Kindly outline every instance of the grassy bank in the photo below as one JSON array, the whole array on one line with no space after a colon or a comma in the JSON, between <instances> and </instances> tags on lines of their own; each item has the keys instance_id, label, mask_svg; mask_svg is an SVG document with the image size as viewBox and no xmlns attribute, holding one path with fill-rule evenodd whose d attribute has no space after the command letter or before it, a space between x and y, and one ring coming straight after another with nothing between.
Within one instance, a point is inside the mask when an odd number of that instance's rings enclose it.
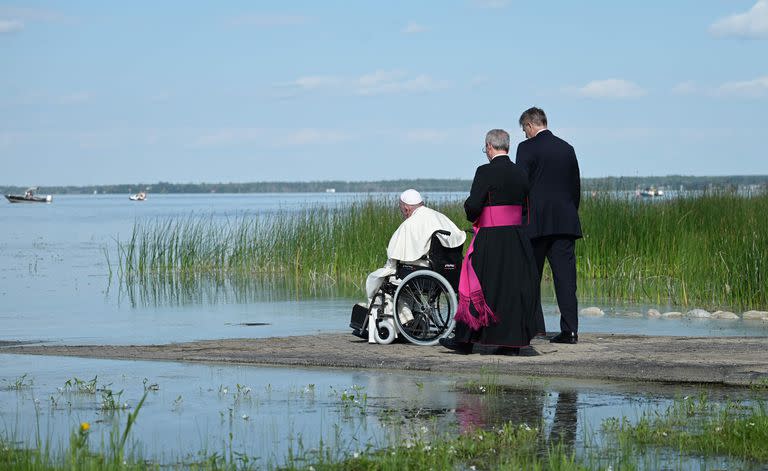
<instances>
[{"instance_id":1,"label":"grassy bank","mask_svg":"<svg viewBox=\"0 0 768 471\"><path fill-rule=\"evenodd\" d=\"M577 266L581 296L715 308L752 309L768 308L768 195L746 198L724 194L662 201L629 201L606 197L585 198L580 211L585 238L577 244ZM118 243L118 262L113 264L121 279L129 284L172 277L181 280L201 275L248 276L279 275L326 284L361 285L366 274L384 263L387 241L401 220L394 202L369 200L334 209L312 207L302 211L258 216L242 216L223 221L207 215L136 223L130 240ZM467 228L460 202L433 205Z\"/></svg>"}]
</instances>

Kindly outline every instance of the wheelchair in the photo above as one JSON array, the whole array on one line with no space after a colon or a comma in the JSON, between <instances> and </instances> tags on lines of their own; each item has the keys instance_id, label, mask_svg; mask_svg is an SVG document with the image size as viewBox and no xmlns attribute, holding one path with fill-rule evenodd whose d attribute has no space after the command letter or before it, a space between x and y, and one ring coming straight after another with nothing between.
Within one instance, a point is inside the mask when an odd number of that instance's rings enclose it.
<instances>
[{"instance_id":1,"label":"wheelchair","mask_svg":"<svg viewBox=\"0 0 768 471\"><path fill-rule=\"evenodd\" d=\"M400 336L413 344L426 346L438 344L440 338L448 336L453 330L455 323L454 317L457 306L457 292L463 254L463 247L445 248L437 234L450 235L449 231L439 230L432 234L425 265L402 263L398 262L396 273L385 280L367 308L359 304L354 306L350 323L354 335L366 339L371 343L390 344Z\"/></svg>"}]
</instances>

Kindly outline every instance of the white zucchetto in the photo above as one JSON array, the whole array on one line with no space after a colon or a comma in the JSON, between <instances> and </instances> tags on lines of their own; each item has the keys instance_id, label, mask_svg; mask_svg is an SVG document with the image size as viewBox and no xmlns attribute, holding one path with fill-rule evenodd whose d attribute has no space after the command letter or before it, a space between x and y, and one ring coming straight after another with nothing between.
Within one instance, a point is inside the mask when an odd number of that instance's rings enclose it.
<instances>
[{"instance_id":1,"label":"white zucchetto","mask_svg":"<svg viewBox=\"0 0 768 471\"><path fill-rule=\"evenodd\" d=\"M423 199L418 191L414 189L408 189L401 193L400 200L404 203L410 205L417 205L423 203Z\"/></svg>"}]
</instances>

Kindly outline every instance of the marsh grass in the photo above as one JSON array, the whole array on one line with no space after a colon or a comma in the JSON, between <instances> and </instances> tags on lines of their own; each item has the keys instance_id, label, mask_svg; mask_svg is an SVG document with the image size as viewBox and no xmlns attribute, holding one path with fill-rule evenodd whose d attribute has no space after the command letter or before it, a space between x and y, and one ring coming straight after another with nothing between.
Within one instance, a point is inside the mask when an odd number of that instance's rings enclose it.
<instances>
[{"instance_id":1,"label":"marsh grass","mask_svg":"<svg viewBox=\"0 0 768 471\"><path fill-rule=\"evenodd\" d=\"M117 426L110 432L109 444L101 451L92 451L90 444L90 425L87 421L77 425L70 434L69 443L57 451L48 444L43 445L38 437L37 444L34 448L20 448L11 440L0 436L0 469L28 471L81 470L129 470L162 469L159 465L144 461L138 456L126 453L126 445L129 434L146 399L148 392L145 393L133 411L128 414L125 426L121 431Z\"/></svg>"},{"instance_id":2,"label":"marsh grass","mask_svg":"<svg viewBox=\"0 0 768 471\"><path fill-rule=\"evenodd\" d=\"M26 373L12 380L3 379L2 382L6 384L5 389L12 390L18 390L30 389L33 385L33 379L28 377Z\"/></svg>"},{"instance_id":3,"label":"marsh grass","mask_svg":"<svg viewBox=\"0 0 768 471\"><path fill-rule=\"evenodd\" d=\"M312 469L319 470L410 470L439 469L471 469L488 470L492 469L561 470L584 470L591 469L577 463L575 454L560 446L551 446L546 454L540 454L541 434L539 429L523 425L506 424L494 430L477 430L454 437L442 437L432 440L420 438L404 441L402 445L390 447L382 450L356 453L338 460L332 450L320 449L312 453L301 453L291 458L283 469L287 470Z\"/></svg>"},{"instance_id":4,"label":"marsh grass","mask_svg":"<svg viewBox=\"0 0 768 471\"><path fill-rule=\"evenodd\" d=\"M499 366L491 367L483 366L480 370L480 378L471 380L459 385L457 389L472 394L480 394L492 396L497 396L515 388L505 386L500 383L499 370Z\"/></svg>"},{"instance_id":5,"label":"marsh grass","mask_svg":"<svg viewBox=\"0 0 768 471\"><path fill-rule=\"evenodd\" d=\"M768 420L764 403L710 402L706 396L680 398L662 412L647 412L639 420L631 422L623 418L610 419L603 424L597 440L584 437L585 447L577 452L572 442L545 431L546 427L508 422L487 428L473 428L457 434L434 427L421 427L420 431L407 428L392 430L390 441L380 445L356 443L357 451L337 436L333 446L321 440L317 446L308 449L300 436L290 439L295 443L280 464L234 451L231 446L220 451L202 451L195 456L164 463L149 461L126 449L131 431L150 391L145 389L143 397L129 414L122 429L115 425L103 449L94 451L90 443L90 426L87 422L74 427L67 445L57 450L39 443L33 448L21 448L11 440L0 437L0 469L29 471L36 470L137 470L152 469L243 470L256 469L307 470L335 470L510 469L542 470L635 469L667 469L669 464L703 464L702 456L720 457L727 460L727 467L768 462L768 454L764 445L768 439ZM339 396L339 401L353 401L365 394L360 387L345 391L356 398Z\"/></svg>"},{"instance_id":6,"label":"marsh grass","mask_svg":"<svg viewBox=\"0 0 768 471\"><path fill-rule=\"evenodd\" d=\"M684 453L705 456L728 456L761 463L768 463L768 410L764 401L758 401L750 405L737 402L729 402L724 404L708 402L705 395L698 398L686 398L677 401L663 413L645 413L635 424L625 419L610 419L603 424L604 430L619 443L624 443L642 450L652 447L672 449Z\"/></svg>"},{"instance_id":7,"label":"marsh grass","mask_svg":"<svg viewBox=\"0 0 768 471\"><path fill-rule=\"evenodd\" d=\"M768 308L768 194L746 197L729 194L707 194L695 197L683 197L662 201L624 200L606 196L585 198L580 209L584 238L577 243L577 270L581 297L717 308ZM279 277L300 291L300 286L341 287L361 287L367 273L384 264L387 242L401 220L395 205L383 200L364 200L338 208L310 207L302 211L217 219L208 214L136 223L129 239L118 243L116 270L127 292L142 291L151 298L153 289L155 297L194 296L201 280L219 280L219 285L236 280ZM460 227L469 228L459 202L443 202L432 206L450 216Z\"/></svg>"},{"instance_id":8,"label":"marsh grass","mask_svg":"<svg viewBox=\"0 0 768 471\"><path fill-rule=\"evenodd\" d=\"M98 376L96 376L92 379L87 381L76 377L67 380L64 385L60 390L63 392L69 392L85 394L95 394L97 391L97 380Z\"/></svg>"},{"instance_id":9,"label":"marsh grass","mask_svg":"<svg viewBox=\"0 0 768 471\"><path fill-rule=\"evenodd\" d=\"M678 198L661 201L624 201L608 197L586 198L580 212L585 238L577 244L577 259L581 293L604 298L713 307L755 308L768 306L768 217L768 194L744 197L726 193L712 193L697 197Z\"/></svg>"}]
</instances>

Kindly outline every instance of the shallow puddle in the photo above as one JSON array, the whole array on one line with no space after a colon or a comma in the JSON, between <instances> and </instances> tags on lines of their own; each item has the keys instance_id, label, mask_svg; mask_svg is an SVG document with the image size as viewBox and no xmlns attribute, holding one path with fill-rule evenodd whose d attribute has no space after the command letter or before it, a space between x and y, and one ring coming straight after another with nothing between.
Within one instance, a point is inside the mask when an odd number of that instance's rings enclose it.
<instances>
[{"instance_id":1,"label":"shallow puddle","mask_svg":"<svg viewBox=\"0 0 768 471\"><path fill-rule=\"evenodd\" d=\"M91 445L107 442L110 432L123 429L128 415L147 389L149 394L131 434L136 449L143 457L168 463L193 460L205 454L233 451L273 464L282 462L290 451L311 450L323 444L340 454L352 453L441 433L456 433L478 427L492 428L508 421L542 427L549 440L561 440L581 454L600 443L592 435L605 419L615 417L637 418L647 408L664 409L674 398L700 394L703 388L675 385L586 382L522 379L501 383L490 369L469 380L455 377L398 372L296 369L138 361L121 361L0 354L0 431L21 446L33 446L38 435L55 449L68 443L69 434L83 422L91 423ZM755 398L753 391L729 389L709 390L710 401ZM118 410L102 410L107 388L117 397ZM718 462L685 458L686 467ZM96 391L84 392L86 385L95 377Z\"/></svg>"}]
</instances>

